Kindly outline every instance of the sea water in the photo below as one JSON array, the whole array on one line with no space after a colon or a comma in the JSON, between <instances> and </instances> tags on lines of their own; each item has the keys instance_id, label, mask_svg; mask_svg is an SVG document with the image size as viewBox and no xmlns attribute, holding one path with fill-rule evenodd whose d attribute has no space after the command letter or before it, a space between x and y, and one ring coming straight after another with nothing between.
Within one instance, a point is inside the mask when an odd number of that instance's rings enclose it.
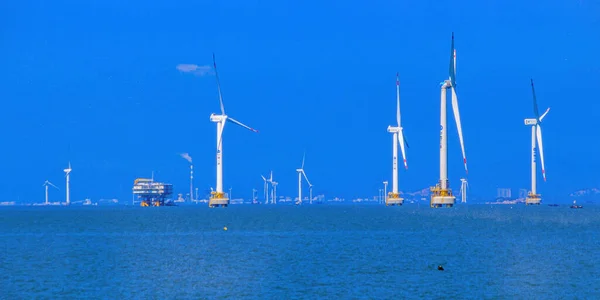
<instances>
[{"instance_id":1,"label":"sea water","mask_svg":"<svg viewBox=\"0 0 600 300\"><path fill-rule=\"evenodd\" d=\"M310 206L238 205L212 209L202 206L158 207L0 207L0 299L62 298L156 299L243 299L250 298L269 299L364 298L377 299L424 298L510 298L529 299L600 298L600 238L600 207L586 206L582 209L571 209L567 206L551 207L546 206L528 207L521 205L461 205L447 209L432 209L425 205L407 204L401 207L387 207L371 205L314 205ZM442 264L444 271L436 270Z\"/></svg>"}]
</instances>

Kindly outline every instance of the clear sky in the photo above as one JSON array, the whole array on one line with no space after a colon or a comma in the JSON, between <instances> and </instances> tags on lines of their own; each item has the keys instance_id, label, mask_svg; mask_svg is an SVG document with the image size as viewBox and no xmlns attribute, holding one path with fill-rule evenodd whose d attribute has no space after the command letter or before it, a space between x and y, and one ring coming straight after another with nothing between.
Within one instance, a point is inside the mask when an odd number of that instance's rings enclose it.
<instances>
[{"instance_id":1,"label":"clear sky","mask_svg":"<svg viewBox=\"0 0 600 300\"><path fill-rule=\"evenodd\" d=\"M314 193L348 198L375 195L383 180L391 180L391 135L385 128L395 123L395 74L400 71L402 123L411 148L407 149L409 169L400 171L400 190L412 191L436 184L439 173L439 83L447 78L451 32L455 31L457 54L457 86L469 169L471 194L494 197L497 187L530 187L530 130L522 120L533 116L529 77L535 80L540 111L552 107L542 126L548 181L537 186L541 194L559 197L581 188L600 186L598 148L600 104L595 93L600 83L600 2L587 0L539 1L499 0L439 2L433 1L30 1L4 1L0 6L0 142L1 200L43 201L43 183L47 178L62 189L51 194L51 200L64 200L64 172L69 159L72 164L72 200L107 198L129 199L134 178L150 176L173 183L177 191L184 193L188 190L188 163L177 154L188 152L194 160L196 185L203 191L215 185L215 127L208 115L219 110L214 74L179 72L177 64L211 65L211 54L215 51L227 114L259 130L259 135L229 123L224 132L224 188L233 187L234 197L251 197L252 187L262 191L262 175L273 169L280 195L297 195L297 169L306 150L306 172L314 186ZM449 110L449 174L451 187L458 188L464 172L456 128Z\"/></svg>"}]
</instances>

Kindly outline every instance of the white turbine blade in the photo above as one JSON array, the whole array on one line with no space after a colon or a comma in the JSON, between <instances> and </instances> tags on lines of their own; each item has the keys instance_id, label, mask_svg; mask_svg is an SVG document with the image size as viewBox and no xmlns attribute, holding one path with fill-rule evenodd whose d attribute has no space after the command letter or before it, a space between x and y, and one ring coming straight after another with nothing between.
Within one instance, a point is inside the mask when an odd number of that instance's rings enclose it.
<instances>
[{"instance_id":1,"label":"white turbine blade","mask_svg":"<svg viewBox=\"0 0 600 300\"><path fill-rule=\"evenodd\" d=\"M262 178L266 183L267 179L262 175L261 176Z\"/></svg>"},{"instance_id":2,"label":"white turbine blade","mask_svg":"<svg viewBox=\"0 0 600 300\"><path fill-rule=\"evenodd\" d=\"M540 123L549 111L550 109L550 108L548 108L540 117Z\"/></svg>"},{"instance_id":3,"label":"white turbine blade","mask_svg":"<svg viewBox=\"0 0 600 300\"><path fill-rule=\"evenodd\" d=\"M301 164L301 169L303 169L305 161L305 152L303 155L302 166Z\"/></svg>"},{"instance_id":4,"label":"white turbine blade","mask_svg":"<svg viewBox=\"0 0 600 300\"><path fill-rule=\"evenodd\" d=\"M311 186L311 184L307 177L307 176L304 171L303 169L302 171L301 171L303 175L309 186Z\"/></svg>"},{"instance_id":5,"label":"white turbine blade","mask_svg":"<svg viewBox=\"0 0 600 300\"><path fill-rule=\"evenodd\" d=\"M463 138L461 122L460 117L456 92L454 87L451 88L452 92L452 103L453 111L458 131L459 138L461 146L462 154L466 173L468 174L468 170L467 165L465 150Z\"/></svg>"},{"instance_id":6,"label":"white turbine blade","mask_svg":"<svg viewBox=\"0 0 600 300\"><path fill-rule=\"evenodd\" d=\"M270 177L269 182L271 182L272 184L273 180L273 171L270 171Z\"/></svg>"},{"instance_id":7,"label":"white turbine blade","mask_svg":"<svg viewBox=\"0 0 600 300\"><path fill-rule=\"evenodd\" d=\"M546 176L545 172L544 159L543 151L542 136L541 127L538 123L538 125L536 125L537 129L537 140L539 151L539 155L541 159L541 163L542 173L544 181L546 181Z\"/></svg>"},{"instance_id":8,"label":"white turbine blade","mask_svg":"<svg viewBox=\"0 0 600 300\"><path fill-rule=\"evenodd\" d=\"M57 189L60 189L58 187L51 183L52 182L47 181L47 185L48 184L53 187Z\"/></svg>"},{"instance_id":9,"label":"white turbine blade","mask_svg":"<svg viewBox=\"0 0 600 300\"><path fill-rule=\"evenodd\" d=\"M453 59L454 65L454 76L456 79L456 49L454 49Z\"/></svg>"},{"instance_id":10,"label":"white turbine blade","mask_svg":"<svg viewBox=\"0 0 600 300\"><path fill-rule=\"evenodd\" d=\"M252 128L234 119L230 117L227 118L227 119L236 124L245 128L254 132L257 132L258 134L258 130Z\"/></svg>"},{"instance_id":11,"label":"white turbine blade","mask_svg":"<svg viewBox=\"0 0 600 300\"><path fill-rule=\"evenodd\" d=\"M402 128L400 128L398 136L398 141L400 144L403 160L403 162L406 170L407 169L408 169L406 157L405 150L405 143L403 135L403 131Z\"/></svg>"},{"instance_id":12,"label":"white turbine blade","mask_svg":"<svg viewBox=\"0 0 600 300\"><path fill-rule=\"evenodd\" d=\"M222 96L219 79L217 70L215 56L213 52L213 65L214 67L217 84L219 97L220 103L220 107L222 115L225 115L224 108L223 99L222 101Z\"/></svg>"},{"instance_id":13,"label":"white turbine blade","mask_svg":"<svg viewBox=\"0 0 600 300\"><path fill-rule=\"evenodd\" d=\"M399 81L399 74L397 73L396 87L397 95L397 106L396 113L397 127L401 127L401 123L400 108L400 100Z\"/></svg>"},{"instance_id":14,"label":"white turbine blade","mask_svg":"<svg viewBox=\"0 0 600 300\"><path fill-rule=\"evenodd\" d=\"M220 133L218 137L217 148L217 150L221 148L220 147L222 142L222 136L224 131L224 127L227 119L221 121L221 129ZM217 126L219 126L218 124Z\"/></svg>"}]
</instances>

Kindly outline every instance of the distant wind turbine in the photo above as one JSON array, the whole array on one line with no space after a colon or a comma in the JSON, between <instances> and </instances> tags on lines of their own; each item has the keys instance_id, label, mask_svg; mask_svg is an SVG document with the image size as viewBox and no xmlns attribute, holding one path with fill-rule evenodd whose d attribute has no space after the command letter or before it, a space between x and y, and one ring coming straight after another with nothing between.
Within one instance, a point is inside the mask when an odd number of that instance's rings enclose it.
<instances>
[{"instance_id":1,"label":"distant wind turbine","mask_svg":"<svg viewBox=\"0 0 600 300\"><path fill-rule=\"evenodd\" d=\"M70 163L69 161L68 166L68 168L64 169L64 171L66 174L66 205L70 205L70 173L72 170Z\"/></svg>"},{"instance_id":2,"label":"distant wind turbine","mask_svg":"<svg viewBox=\"0 0 600 300\"><path fill-rule=\"evenodd\" d=\"M263 192L264 192L265 204L268 204L268 183L266 178L262 175L261 176L262 180L263 178L264 183Z\"/></svg>"},{"instance_id":3,"label":"distant wind turbine","mask_svg":"<svg viewBox=\"0 0 600 300\"><path fill-rule=\"evenodd\" d=\"M467 193L468 183L466 179L465 178L461 178L461 186L460 190L461 198L461 203L466 203L467 201Z\"/></svg>"},{"instance_id":4,"label":"distant wind turbine","mask_svg":"<svg viewBox=\"0 0 600 300\"><path fill-rule=\"evenodd\" d=\"M269 180L264 177L262 174L261 177L263 179L264 183L264 190L265 204L268 204L269 202L269 192L268 188Z\"/></svg>"},{"instance_id":5,"label":"distant wind turbine","mask_svg":"<svg viewBox=\"0 0 600 300\"><path fill-rule=\"evenodd\" d=\"M274 181L273 178L273 171L270 172L270 177L267 181L271 184L272 189L271 194L271 204L276 204L277 200L276 192L277 188L278 182Z\"/></svg>"},{"instance_id":6,"label":"distant wind turbine","mask_svg":"<svg viewBox=\"0 0 600 300\"><path fill-rule=\"evenodd\" d=\"M299 205L302 204L302 177L304 177L309 186L309 198L310 204L312 204L312 185L308 179L308 178L303 168L304 168L305 159L305 155L304 153L301 168L295 170L298 172L298 200L295 205Z\"/></svg>"},{"instance_id":7,"label":"distant wind turbine","mask_svg":"<svg viewBox=\"0 0 600 300\"><path fill-rule=\"evenodd\" d=\"M209 201L209 207L213 207L222 206L226 207L229 203L229 197L223 192L222 163L222 136L225 124L229 121L254 132L258 132L258 131L226 115L223 102L219 79L216 64L215 56L213 53L213 62L219 97L221 114L219 115L212 113L209 119L217 124L217 146L216 165L217 163L216 172L216 191L211 192L211 197Z\"/></svg>"},{"instance_id":8,"label":"distant wind turbine","mask_svg":"<svg viewBox=\"0 0 600 300\"><path fill-rule=\"evenodd\" d=\"M60 189L49 181L47 179L42 186L46 187L45 188L45 204L47 205L49 204L48 187L48 186L52 186L58 190Z\"/></svg>"}]
</instances>

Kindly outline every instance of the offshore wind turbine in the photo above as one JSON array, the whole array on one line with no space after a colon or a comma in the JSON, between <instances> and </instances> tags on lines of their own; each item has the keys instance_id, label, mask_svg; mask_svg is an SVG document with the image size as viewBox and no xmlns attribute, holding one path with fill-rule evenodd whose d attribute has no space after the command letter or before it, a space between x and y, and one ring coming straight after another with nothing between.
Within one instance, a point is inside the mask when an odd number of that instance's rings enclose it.
<instances>
[{"instance_id":1,"label":"offshore wind turbine","mask_svg":"<svg viewBox=\"0 0 600 300\"><path fill-rule=\"evenodd\" d=\"M222 136L225 124L229 121L254 132L258 132L258 131L226 115L224 107L218 74L216 64L215 56L213 53L213 63L218 91L221 114L219 115L212 113L209 119L217 125L216 169L216 190L212 192L209 201L209 207L216 207L220 206L225 207L229 204L229 195L223 192L222 163Z\"/></svg>"},{"instance_id":2,"label":"offshore wind turbine","mask_svg":"<svg viewBox=\"0 0 600 300\"><path fill-rule=\"evenodd\" d=\"M294 204L298 205L302 204L302 177L304 177L307 182L309 186L309 201L312 205L312 185L307 177L304 170L305 155L304 153L301 168L295 170L298 172L298 201Z\"/></svg>"},{"instance_id":3,"label":"offshore wind turbine","mask_svg":"<svg viewBox=\"0 0 600 300\"><path fill-rule=\"evenodd\" d=\"M533 102L535 118L525 119L524 121L526 126L532 126L531 151L531 190L526 198L526 205L539 205L541 202L541 195L537 194L536 187L536 139L537 141L538 150L541 160L541 168L544 181L546 181L546 178L544 162L542 138L541 125L542 121L549 111L549 107L540 117L539 113L533 80L531 78L531 85L533 98Z\"/></svg>"},{"instance_id":4,"label":"offshore wind turbine","mask_svg":"<svg viewBox=\"0 0 600 300\"><path fill-rule=\"evenodd\" d=\"M452 105L453 111L458 131L458 134L461 146L463 159L465 170L468 173L463 137L456 90L456 52L454 46L454 33L452 33L451 52L449 66L449 78L442 83L441 90L440 131L440 178L436 186L430 188L431 194L430 207L452 207L455 202L455 196L452 195L452 191L449 186L447 163L447 108L446 95L447 89L451 89Z\"/></svg>"},{"instance_id":5,"label":"offshore wind turbine","mask_svg":"<svg viewBox=\"0 0 600 300\"><path fill-rule=\"evenodd\" d=\"M64 169L64 171L66 174L66 205L70 205L70 173L72 170L70 163L69 161L68 166L68 168Z\"/></svg>"},{"instance_id":6,"label":"offshore wind turbine","mask_svg":"<svg viewBox=\"0 0 600 300\"><path fill-rule=\"evenodd\" d=\"M386 206L403 205L403 198L401 198L398 189L398 144L400 144L403 158L403 162L406 169L408 169L405 151L405 143L408 148L408 144L405 139L403 133L403 129L401 126L400 103L399 76L397 72L396 85L396 99L397 97L396 118L397 123L396 126L388 126L387 131L393 134L393 162L392 191L385 196L385 200Z\"/></svg>"},{"instance_id":7,"label":"offshore wind turbine","mask_svg":"<svg viewBox=\"0 0 600 300\"><path fill-rule=\"evenodd\" d=\"M60 189L50 182L51 181L46 180L42 186L45 186L45 204L48 205L49 203L48 190L48 186L51 186L57 189L57 190Z\"/></svg>"}]
</instances>

